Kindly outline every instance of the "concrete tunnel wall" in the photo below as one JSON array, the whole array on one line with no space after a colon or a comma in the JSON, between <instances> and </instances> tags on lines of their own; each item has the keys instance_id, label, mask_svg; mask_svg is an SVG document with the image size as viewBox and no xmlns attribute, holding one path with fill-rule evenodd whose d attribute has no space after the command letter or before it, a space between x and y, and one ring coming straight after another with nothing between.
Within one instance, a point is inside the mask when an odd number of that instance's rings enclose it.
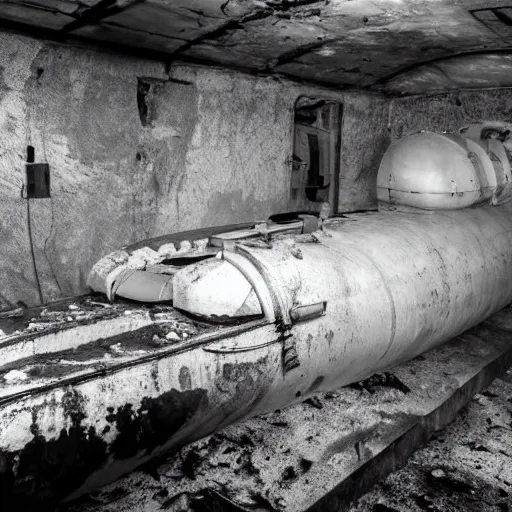
<instances>
[{"instance_id":1,"label":"concrete tunnel wall","mask_svg":"<svg viewBox=\"0 0 512 512\"><path fill-rule=\"evenodd\" d=\"M422 130L437 131L456 131L467 124L498 120L512 123L512 87L488 90L460 91L429 96L411 96L392 100L390 104L389 121L389 134L392 141Z\"/></svg>"},{"instance_id":2,"label":"concrete tunnel wall","mask_svg":"<svg viewBox=\"0 0 512 512\"><path fill-rule=\"evenodd\" d=\"M375 204L374 180L381 155L387 146L387 99L360 93L343 93L270 78L261 78L204 67L173 65L169 74L164 63L59 45L3 32L0 36L0 64L2 71L0 86L0 176L1 268L0 306L7 301L39 302L32 263L27 225L27 203L20 194L25 178L25 164L28 144L35 148L35 161L50 163L52 199L31 199L32 240L44 302L83 292L88 270L101 256L126 244L171 232L211 225L267 218L270 214L287 211L290 170L286 162L292 151L293 104L301 94L337 99L344 104L341 156L340 211L371 207Z\"/></svg>"}]
</instances>

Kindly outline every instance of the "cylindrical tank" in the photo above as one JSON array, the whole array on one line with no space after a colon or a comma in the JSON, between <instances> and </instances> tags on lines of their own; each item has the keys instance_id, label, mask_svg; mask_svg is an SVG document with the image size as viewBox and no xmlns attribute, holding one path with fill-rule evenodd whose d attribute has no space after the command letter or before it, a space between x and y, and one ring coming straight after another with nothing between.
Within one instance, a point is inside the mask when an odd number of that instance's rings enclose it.
<instances>
[{"instance_id":1,"label":"cylindrical tank","mask_svg":"<svg viewBox=\"0 0 512 512\"><path fill-rule=\"evenodd\" d=\"M323 234L314 243L300 238L273 240L272 250L237 245L234 257L226 250L223 257L239 269L253 286L266 311L273 307L272 320L276 319L293 343L295 369L300 364L300 370L285 370L285 379L276 379L275 388L257 405L260 412L295 401L297 390L302 398L316 381L315 391L334 389L416 356L460 334L512 302L512 215L507 205L491 206L509 200L510 166L501 142L497 139L480 138L482 127L474 127L464 135L423 132L399 140L388 149L379 168L377 187L381 211L345 220L332 219L324 224ZM297 309L323 311L322 304L327 304L325 316L301 322L291 312ZM183 281L179 284L185 294L201 284ZM223 285L218 274L217 288Z\"/></svg>"},{"instance_id":2,"label":"cylindrical tank","mask_svg":"<svg viewBox=\"0 0 512 512\"><path fill-rule=\"evenodd\" d=\"M289 240L275 240L271 250L239 246L233 258L229 250L224 252L225 259L238 266L257 291L262 289L262 281L269 291L257 294L273 297L276 319L286 326L297 353L299 367L277 377L270 392L257 404L260 413L297 401L297 391L303 399L316 381L315 392L334 389L416 356L460 334L512 302L512 214L503 207L483 206L467 210L445 211L422 215L400 212L377 212L343 221L331 221L324 225L324 232L315 243L306 238L291 245ZM293 309L327 302L325 315L302 322L295 322L290 314ZM264 278L258 284L240 263L240 259L249 263ZM194 288L195 284L182 282L181 286ZM206 261L201 272L206 272Z\"/></svg>"}]
</instances>

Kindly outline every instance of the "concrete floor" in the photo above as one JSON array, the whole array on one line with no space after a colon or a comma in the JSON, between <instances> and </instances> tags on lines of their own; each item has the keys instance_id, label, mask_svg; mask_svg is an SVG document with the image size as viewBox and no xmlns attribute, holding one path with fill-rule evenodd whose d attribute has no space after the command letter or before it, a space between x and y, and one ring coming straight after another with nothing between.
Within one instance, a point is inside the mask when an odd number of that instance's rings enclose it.
<instances>
[{"instance_id":1,"label":"concrete floor","mask_svg":"<svg viewBox=\"0 0 512 512\"><path fill-rule=\"evenodd\" d=\"M444 512L495 512L512 510L512 369L505 378L497 380L485 391L475 396L470 403L446 429L435 436L425 447L414 454L404 468L392 474L360 499L357 506L351 507L350 512L417 512L421 511Z\"/></svg>"}]
</instances>

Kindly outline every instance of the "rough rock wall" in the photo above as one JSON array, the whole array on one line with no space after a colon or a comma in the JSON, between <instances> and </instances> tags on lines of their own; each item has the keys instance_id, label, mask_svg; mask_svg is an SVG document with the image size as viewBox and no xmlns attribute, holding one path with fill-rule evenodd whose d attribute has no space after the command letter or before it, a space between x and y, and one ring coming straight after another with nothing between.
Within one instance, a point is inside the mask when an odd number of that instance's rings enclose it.
<instances>
[{"instance_id":1,"label":"rough rock wall","mask_svg":"<svg viewBox=\"0 0 512 512\"><path fill-rule=\"evenodd\" d=\"M31 305L39 301L31 257L27 223L27 201L19 196L24 182L27 145L35 147L35 161L50 163L52 198L30 200L33 246L44 302L84 291L86 275L94 262L106 253L134 241L175 231L217 224L267 218L272 213L287 211L290 169L286 163L292 152L293 105L300 94L336 99L344 103L340 197L341 211L368 207L374 204L373 179L386 141L383 134L386 100L355 93L345 94L325 89L306 87L283 80L260 78L207 68L176 65L168 73L164 63L61 46L14 35L0 34L0 178L0 224L2 240L0 252L0 307L2 302L22 300Z\"/></svg>"},{"instance_id":2,"label":"rough rock wall","mask_svg":"<svg viewBox=\"0 0 512 512\"><path fill-rule=\"evenodd\" d=\"M389 126L392 140L423 130L436 131L454 131L469 123L493 120L499 120L512 122L512 89L508 88L474 91L464 91L432 96L417 96L398 99L393 100L390 107Z\"/></svg>"},{"instance_id":3,"label":"rough rock wall","mask_svg":"<svg viewBox=\"0 0 512 512\"><path fill-rule=\"evenodd\" d=\"M376 208L376 184L377 172L383 155L390 143L388 123L390 101L370 96L353 98L348 96L344 104L344 111L342 135L339 198L339 211L344 212Z\"/></svg>"},{"instance_id":4,"label":"rough rock wall","mask_svg":"<svg viewBox=\"0 0 512 512\"><path fill-rule=\"evenodd\" d=\"M199 116L195 133L187 152L187 165L204 167L204 180L200 183L188 171L181 191L184 197L192 197L196 194L206 195L210 189L209 202L198 204L195 200L182 207L185 215L196 215L194 226L225 223L232 219L232 212L240 209L245 212L242 221L268 217L270 210L274 213L287 211L290 187L290 169L286 163L292 154L293 111L296 100L302 95L340 101L343 106L339 195L338 211L350 211L376 207L376 175L382 154L389 144L388 127L388 100L378 96L361 93L343 93L330 90L299 85L291 82L261 79L187 66L175 67L172 73L173 79L194 83L200 92ZM220 169L219 173L212 175L211 170Z\"/></svg>"}]
</instances>

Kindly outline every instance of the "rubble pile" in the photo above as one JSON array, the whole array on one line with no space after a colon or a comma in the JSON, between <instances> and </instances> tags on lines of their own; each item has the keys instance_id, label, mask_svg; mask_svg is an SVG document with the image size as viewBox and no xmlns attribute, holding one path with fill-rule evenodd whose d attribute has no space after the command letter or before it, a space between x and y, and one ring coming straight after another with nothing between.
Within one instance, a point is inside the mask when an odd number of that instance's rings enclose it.
<instances>
[{"instance_id":1,"label":"rubble pile","mask_svg":"<svg viewBox=\"0 0 512 512\"><path fill-rule=\"evenodd\" d=\"M70 322L81 322L108 318L116 315L120 308L120 305L111 304L104 302L99 299L94 300L86 296L83 300L72 303L68 305L66 310L51 310L46 308L41 311L37 317L31 318L26 329L27 332L45 330L53 327L57 327Z\"/></svg>"},{"instance_id":2,"label":"rubble pile","mask_svg":"<svg viewBox=\"0 0 512 512\"><path fill-rule=\"evenodd\" d=\"M62 376L78 366L85 368L93 365L98 369L123 360L132 359L176 343L180 343L197 335L204 330L204 325L191 320L168 305L145 306L119 300L114 303L108 303L105 299L92 296L85 296L33 309L24 308L22 316L1 319L0 340L9 343L11 339L42 339L46 335L53 336L64 330L74 328L85 329L92 324L109 319L133 319L136 323L126 325L138 325L143 327L130 329L117 335L101 337L91 343L76 346L72 351L50 351L26 358L22 372L18 362L8 362L3 364L0 370L0 387L21 384L39 379ZM74 332L68 336L75 336Z\"/></svg>"},{"instance_id":3,"label":"rubble pile","mask_svg":"<svg viewBox=\"0 0 512 512\"><path fill-rule=\"evenodd\" d=\"M149 306L137 304L135 305L125 301L119 300L114 303L107 302L105 299L92 296L85 296L76 299L70 303L58 304L34 310L27 309L19 316L2 320L0 324L0 337L13 336L36 333L43 333L76 325L85 324L114 317L136 315L149 315L154 324L159 325L159 333L155 338L156 342L169 342L183 340L198 333L198 329L193 322L185 318L170 306L161 305Z\"/></svg>"},{"instance_id":4,"label":"rubble pile","mask_svg":"<svg viewBox=\"0 0 512 512\"><path fill-rule=\"evenodd\" d=\"M58 302L41 308L18 308L16 315L4 318L0 322L0 337L34 333L49 331L69 325L76 325L109 318L120 315L127 306L123 304L111 304L100 297L84 296L70 300Z\"/></svg>"},{"instance_id":5,"label":"rubble pile","mask_svg":"<svg viewBox=\"0 0 512 512\"><path fill-rule=\"evenodd\" d=\"M155 324L159 325L159 332L153 335L152 340L155 345L159 345L181 341L198 334L198 330L197 325L190 321L186 321L182 318L177 318L177 312L171 306L155 306L151 308L150 314Z\"/></svg>"}]
</instances>

